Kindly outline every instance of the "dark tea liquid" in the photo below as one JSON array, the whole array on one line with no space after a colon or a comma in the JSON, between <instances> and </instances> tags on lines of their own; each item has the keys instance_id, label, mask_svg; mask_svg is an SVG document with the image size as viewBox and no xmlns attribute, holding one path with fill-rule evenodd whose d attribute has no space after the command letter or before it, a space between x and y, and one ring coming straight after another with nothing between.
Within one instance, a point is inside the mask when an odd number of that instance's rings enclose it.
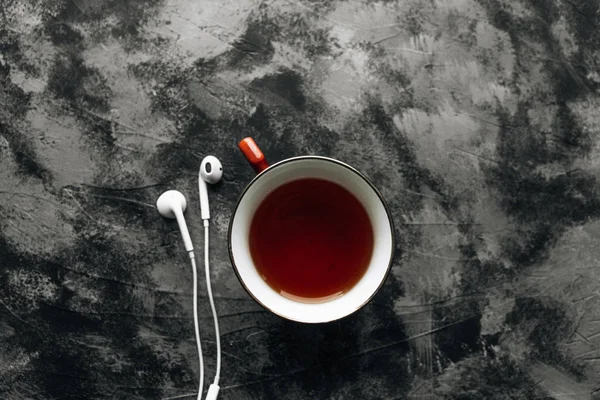
<instances>
[{"instance_id":1,"label":"dark tea liquid","mask_svg":"<svg viewBox=\"0 0 600 400\"><path fill-rule=\"evenodd\" d=\"M374 235L370 220L362 204L348 191L335 183L319 179L300 179L282 185L267 196L259 206L252 220L249 239L251 255L260 275L274 290L291 299L307 302L318 302L330 300L348 291L362 278L370 262L373 250Z\"/></svg>"}]
</instances>

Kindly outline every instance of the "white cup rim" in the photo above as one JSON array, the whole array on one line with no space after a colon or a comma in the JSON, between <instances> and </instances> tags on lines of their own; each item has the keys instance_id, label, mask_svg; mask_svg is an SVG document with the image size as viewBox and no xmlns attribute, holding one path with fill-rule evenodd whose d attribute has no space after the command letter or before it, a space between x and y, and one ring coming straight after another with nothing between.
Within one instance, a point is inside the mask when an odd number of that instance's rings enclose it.
<instances>
[{"instance_id":1,"label":"white cup rim","mask_svg":"<svg viewBox=\"0 0 600 400\"><path fill-rule=\"evenodd\" d=\"M370 302L379 291L386 281L392 267L394 257L396 241L395 234L395 228L389 207L382 194L366 176L358 170L350 165L339 160L330 157L311 155L297 156L285 159L271 165L267 168L256 175L246 186L237 200L235 208L229 223L228 232L228 250L233 269L239 282L249 295L260 305L267 310L283 318L297 322L304 323L315 323L295 318L289 315L284 315L274 310L255 296L245 283L240 274L234 258L232 243L233 224L240 205L245 195L253 184L257 182L260 178L269 173L278 167L293 162L307 160L317 160L331 162L343 167L351 171L367 183L379 199L385 210L390 230L390 236L391 245L389 259L385 272L377 287L366 299L363 303L351 310L335 318L330 319L317 322L316 323L325 323L341 319L356 312Z\"/></svg>"}]
</instances>

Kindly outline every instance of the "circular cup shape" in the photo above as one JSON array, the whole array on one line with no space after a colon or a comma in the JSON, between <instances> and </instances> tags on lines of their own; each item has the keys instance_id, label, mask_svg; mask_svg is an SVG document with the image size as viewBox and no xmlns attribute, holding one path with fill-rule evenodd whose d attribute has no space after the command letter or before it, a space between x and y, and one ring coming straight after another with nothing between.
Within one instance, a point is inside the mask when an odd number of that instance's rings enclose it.
<instances>
[{"instance_id":1,"label":"circular cup shape","mask_svg":"<svg viewBox=\"0 0 600 400\"><path fill-rule=\"evenodd\" d=\"M357 170L347 164L331 158L315 156L303 156L287 159L272 165L255 177L247 186L239 199L229 225L228 243L230 257L236 274L242 285L254 299L266 309L286 319L306 323L321 323L340 319L358 310L372 298L383 284L391 267L395 247L394 240L394 229L391 215L383 197L371 182ZM364 275L356 285L340 296L322 303L308 303L296 301L285 297L271 288L258 273L250 253L249 242L250 226L255 212L267 195L283 184L303 178L316 178L331 181L343 187L355 196L365 208L370 219L374 234L374 244L372 257Z\"/></svg>"}]
</instances>

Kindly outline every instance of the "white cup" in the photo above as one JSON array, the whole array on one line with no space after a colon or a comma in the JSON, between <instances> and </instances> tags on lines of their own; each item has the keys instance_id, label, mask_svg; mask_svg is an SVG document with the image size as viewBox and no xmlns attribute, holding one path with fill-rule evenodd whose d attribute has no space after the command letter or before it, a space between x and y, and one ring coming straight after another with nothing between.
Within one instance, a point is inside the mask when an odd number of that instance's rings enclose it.
<instances>
[{"instance_id":1,"label":"white cup","mask_svg":"<svg viewBox=\"0 0 600 400\"><path fill-rule=\"evenodd\" d=\"M394 228L390 212L381 194L369 180L356 169L340 161L331 158L316 156L303 156L286 159L270 166L266 162L262 154L250 137L240 143L240 147L258 174L247 186L240 197L230 222L228 240L230 257L235 271L242 285L253 298L266 309L286 319L306 323L321 323L340 319L358 310L372 298L383 284L391 267L395 247L394 240ZM363 276L351 289L339 296L328 301L317 303L310 303L293 300L277 292L268 285L259 273L252 259L249 246L250 226L255 212L267 195L280 186L289 182L306 178L316 178L333 182L343 187L355 196L364 207L369 217L374 233L374 244L371 260Z\"/></svg>"}]
</instances>

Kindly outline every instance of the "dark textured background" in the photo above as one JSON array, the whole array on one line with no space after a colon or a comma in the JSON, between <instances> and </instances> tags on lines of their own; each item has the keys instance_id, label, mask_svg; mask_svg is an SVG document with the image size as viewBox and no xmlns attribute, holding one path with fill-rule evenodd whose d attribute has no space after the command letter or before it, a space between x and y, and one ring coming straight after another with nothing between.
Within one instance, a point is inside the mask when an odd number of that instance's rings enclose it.
<instances>
[{"instance_id":1,"label":"dark textured background","mask_svg":"<svg viewBox=\"0 0 600 400\"><path fill-rule=\"evenodd\" d=\"M597 0L417 0L377 1L273 0L2 0L0 7L0 393L1 399L168 399L192 397L198 381L191 308L191 271L175 224L158 216L153 203L162 190L177 188L189 197L187 221L198 248L202 238L196 184L199 162L207 153L219 156L225 167L225 181L211 189L213 279L222 326L224 353L221 399L556 399L600 399L600 145L600 7ZM234 276L226 251L227 226L235 201L253 174L236 149L238 139L253 135L272 162L301 153L332 156L356 166L373 179L391 205L399 241L392 273L377 297L361 311L341 321L319 326L290 323L266 312L249 298ZM214 339L207 301L201 301L200 313L209 380L214 372Z\"/></svg>"}]
</instances>

